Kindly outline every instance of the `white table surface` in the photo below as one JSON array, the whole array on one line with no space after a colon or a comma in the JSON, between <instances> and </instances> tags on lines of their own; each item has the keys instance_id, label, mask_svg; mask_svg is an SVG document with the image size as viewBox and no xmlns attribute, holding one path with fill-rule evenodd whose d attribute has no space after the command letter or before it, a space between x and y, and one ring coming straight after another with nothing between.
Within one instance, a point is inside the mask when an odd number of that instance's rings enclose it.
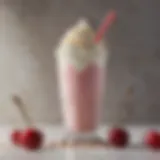
<instances>
[{"instance_id":1,"label":"white table surface","mask_svg":"<svg viewBox=\"0 0 160 160\"><path fill-rule=\"evenodd\" d=\"M128 149L130 148L120 150L112 148L106 149L102 148L90 149L82 148L74 149L76 148L60 149L53 149L44 150L37 152L28 152L24 150L17 148L10 144L9 137L12 129L9 127L3 126L1 127L0 128L0 160L54 160L107 160L105 159L114 160L160 160L160 151L158 152L153 151L148 149ZM151 128L155 128L160 130L160 126L149 126L144 127L144 126L135 127L131 126L133 127L127 127L127 128L131 134L131 143L133 144L137 143L141 143L145 132ZM49 142L61 139L65 133L65 130L61 127L53 127L49 126L45 127L43 126L39 126L43 129L46 134L46 142L44 143L48 144ZM99 132L100 135L104 138L105 138L107 128L102 127Z\"/></svg>"}]
</instances>

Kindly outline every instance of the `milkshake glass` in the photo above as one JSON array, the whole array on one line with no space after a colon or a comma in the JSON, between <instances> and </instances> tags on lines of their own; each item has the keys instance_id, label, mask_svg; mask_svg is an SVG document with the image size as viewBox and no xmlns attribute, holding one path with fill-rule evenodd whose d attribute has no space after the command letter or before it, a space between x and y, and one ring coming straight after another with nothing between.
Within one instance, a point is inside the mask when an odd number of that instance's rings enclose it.
<instances>
[{"instance_id":1,"label":"milkshake glass","mask_svg":"<svg viewBox=\"0 0 160 160\"><path fill-rule=\"evenodd\" d=\"M70 28L62 38L58 47L56 51L57 69L59 77L60 100L62 107L62 111L66 128L69 134L67 138L70 139L70 138L80 140L91 140L97 138L96 132L99 125L100 120L102 111L102 106L104 93L105 83L105 68L107 56L107 52L102 41L97 44L94 42L95 32L93 28L89 24L86 20L81 20L76 24Z\"/></svg>"}]
</instances>

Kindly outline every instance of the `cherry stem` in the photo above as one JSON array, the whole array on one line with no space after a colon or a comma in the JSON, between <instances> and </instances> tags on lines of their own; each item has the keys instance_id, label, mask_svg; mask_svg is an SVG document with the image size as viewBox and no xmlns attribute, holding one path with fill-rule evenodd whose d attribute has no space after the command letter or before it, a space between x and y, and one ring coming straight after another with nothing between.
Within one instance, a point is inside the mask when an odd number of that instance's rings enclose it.
<instances>
[{"instance_id":1,"label":"cherry stem","mask_svg":"<svg viewBox=\"0 0 160 160\"><path fill-rule=\"evenodd\" d=\"M21 98L22 97L16 96L18 95L13 95L12 98L13 103L15 104L20 112L20 114L21 114L23 119L27 126L32 126L33 124L33 123L26 109L26 107Z\"/></svg>"}]
</instances>

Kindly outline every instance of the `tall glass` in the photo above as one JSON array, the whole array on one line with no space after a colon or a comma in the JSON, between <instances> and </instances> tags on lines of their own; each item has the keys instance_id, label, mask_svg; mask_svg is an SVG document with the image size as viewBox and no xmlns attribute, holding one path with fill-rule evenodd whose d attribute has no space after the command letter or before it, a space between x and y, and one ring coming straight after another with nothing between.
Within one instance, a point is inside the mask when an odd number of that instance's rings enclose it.
<instances>
[{"instance_id":1,"label":"tall glass","mask_svg":"<svg viewBox=\"0 0 160 160\"><path fill-rule=\"evenodd\" d=\"M102 111L102 106L105 84L105 74L106 54L107 56L106 50L102 42L95 44L94 40L95 34L94 30L90 27L86 21L80 21L73 27L64 35L56 53L57 57L57 68L59 76L59 81L61 102L64 121L68 133L66 138L74 140L96 140L97 136L96 132L99 125L100 120Z\"/></svg>"}]
</instances>

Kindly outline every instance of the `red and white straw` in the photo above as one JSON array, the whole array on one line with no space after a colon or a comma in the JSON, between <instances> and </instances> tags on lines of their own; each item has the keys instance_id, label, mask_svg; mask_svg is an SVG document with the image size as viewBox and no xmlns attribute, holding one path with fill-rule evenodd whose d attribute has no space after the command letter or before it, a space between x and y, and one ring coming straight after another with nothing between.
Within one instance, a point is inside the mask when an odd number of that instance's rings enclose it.
<instances>
[{"instance_id":1,"label":"red and white straw","mask_svg":"<svg viewBox=\"0 0 160 160\"><path fill-rule=\"evenodd\" d=\"M103 21L100 25L97 31L95 38L95 43L99 43L103 38L105 34L106 33L107 33L110 27L114 22L115 21L117 16L115 11L110 11L108 15L107 13L107 15Z\"/></svg>"}]
</instances>

